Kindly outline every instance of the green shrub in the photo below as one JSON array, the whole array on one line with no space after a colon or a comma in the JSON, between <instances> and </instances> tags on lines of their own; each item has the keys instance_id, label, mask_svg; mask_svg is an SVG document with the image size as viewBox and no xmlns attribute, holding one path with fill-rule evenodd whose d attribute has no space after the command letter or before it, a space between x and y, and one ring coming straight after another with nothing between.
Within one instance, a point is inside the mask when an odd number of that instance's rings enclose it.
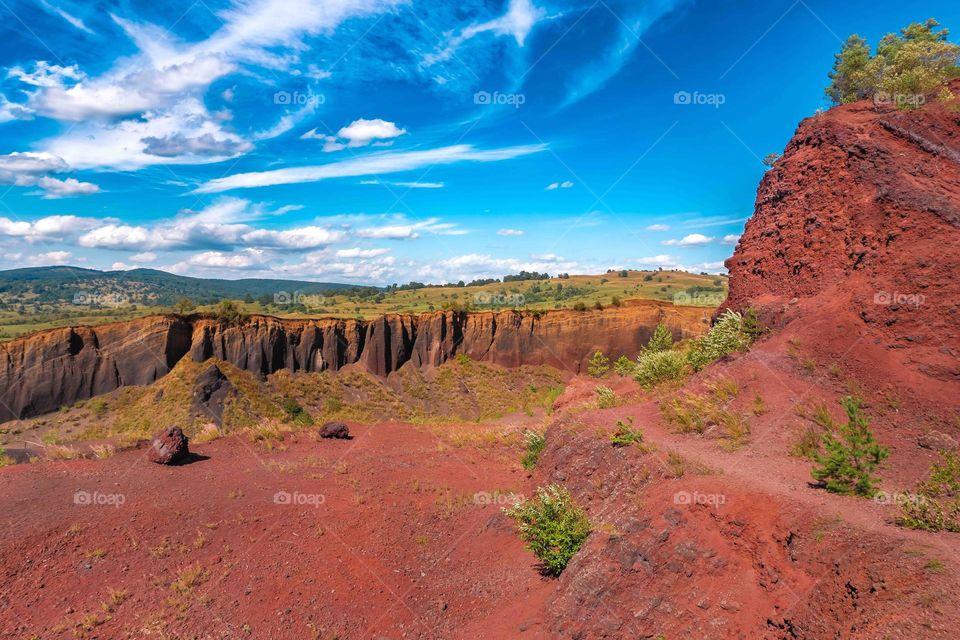
<instances>
[{"instance_id":1,"label":"green shrub","mask_svg":"<svg viewBox=\"0 0 960 640\"><path fill-rule=\"evenodd\" d=\"M667 351L671 350L673 345L673 338L671 332L663 323L659 323L656 327L647 345L642 351L645 353Z\"/></svg>"},{"instance_id":2,"label":"green shrub","mask_svg":"<svg viewBox=\"0 0 960 640\"><path fill-rule=\"evenodd\" d=\"M542 562L544 573L555 576L560 575L570 560L581 547L592 530L592 526L584 511L574 501L566 489L556 484L538 488L535 497L504 510L507 515L517 520L520 536L527 543L526 548L532 551Z\"/></svg>"},{"instance_id":3,"label":"green shrub","mask_svg":"<svg viewBox=\"0 0 960 640\"><path fill-rule=\"evenodd\" d=\"M633 373L634 379L647 389L663 382L683 379L687 372L687 361L682 353L675 351L649 351L641 354L638 358Z\"/></svg>"},{"instance_id":4,"label":"green shrub","mask_svg":"<svg viewBox=\"0 0 960 640\"><path fill-rule=\"evenodd\" d=\"M614 362L614 370L617 375L621 377L632 376L636 366L634 362L625 356L621 356Z\"/></svg>"},{"instance_id":5,"label":"green shrub","mask_svg":"<svg viewBox=\"0 0 960 640\"><path fill-rule=\"evenodd\" d=\"M281 407L285 414L288 421L301 425L308 426L312 424L312 419L308 412L303 408L295 398L288 397L283 400Z\"/></svg>"},{"instance_id":6,"label":"green shrub","mask_svg":"<svg viewBox=\"0 0 960 640\"><path fill-rule=\"evenodd\" d=\"M597 397L598 408L603 409L616 406L618 399L616 393L608 387L604 386L597 386L595 390Z\"/></svg>"},{"instance_id":7,"label":"green shrub","mask_svg":"<svg viewBox=\"0 0 960 640\"><path fill-rule=\"evenodd\" d=\"M952 78L960 76L960 46L947 41L948 29L934 30L940 25L936 20L930 19L924 23L912 23L897 34L889 33L880 40L875 55L871 56L869 44L861 36L853 35L848 38L836 58L833 69L829 75L831 82L825 93L837 105L886 94L885 100L891 101L900 108L916 108L923 104L926 97L935 96L942 98L952 97L945 85Z\"/></svg>"},{"instance_id":8,"label":"green shrub","mask_svg":"<svg viewBox=\"0 0 960 640\"><path fill-rule=\"evenodd\" d=\"M728 309L717 321L708 333L696 340L687 354L687 359L694 370L698 371L714 361L728 354L743 350L749 347L753 340L750 330L750 326L741 314Z\"/></svg>"},{"instance_id":9,"label":"green shrub","mask_svg":"<svg viewBox=\"0 0 960 640\"><path fill-rule=\"evenodd\" d=\"M578 302L573 305L573 309L574 311L583 312L587 311L587 307L585 303L583 302Z\"/></svg>"},{"instance_id":10,"label":"green shrub","mask_svg":"<svg viewBox=\"0 0 960 640\"><path fill-rule=\"evenodd\" d=\"M528 470L533 469L536 465L542 452L546 446L546 441L544 435L531 430L526 432L525 436L526 444L526 450L521 459L521 463L524 468Z\"/></svg>"},{"instance_id":11,"label":"green shrub","mask_svg":"<svg viewBox=\"0 0 960 640\"><path fill-rule=\"evenodd\" d=\"M841 401L848 418L847 424L838 426L836 435L830 431L825 432L822 437L824 452L815 454L816 467L811 470L811 475L829 491L842 494L852 494L869 497L875 495L877 481L871 474L889 454L889 450L878 444L861 409L861 400L852 396L846 396Z\"/></svg>"},{"instance_id":12,"label":"green shrub","mask_svg":"<svg viewBox=\"0 0 960 640\"><path fill-rule=\"evenodd\" d=\"M102 418L107 413L108 407L106 400L101 397L91 399L87 403L87 407L90 411L93 417L98 418Z\"/></svg>"},{"instance_id":13,"label":"green shrub","mask_svg":"<svg viewBox=\"0 0 960 640\"><path fill-rule=\"evenodd\" d=\"M588 374L592 377L598 378L604 376L610 370L609 360L602 352L598 350L593 355L588 366Z\"/></svg>"},{"instance_id":14,"label":"green shrub","mask_svg":"<svg viewBox=\"0 0 960 640\"><path fill-rule=\"evenodd\" d=\"M616 429L611 436L611 441L614 447L625 447L635 444L643 446L643 435L641 431L632 429L633 417L627 417L626 422L618 420L616 424Z\"/></svg>"},{"instance_id":15,"label":"green shrub","mask_svg":"<svg viewBox=\"0 0 960 640\"><path fill-rule=\"evenodd\" d=\"M470 356L464 353L459 353L455 356L455 360L460 366L465 366L471 363L471 359Z\"/></svg>"},{"instance_id":16,"label":"green shrub","mask_svg":"<svg viewBox=\"0 0 960 640\"><path fill-rule=\"evenodd\" d=\"M935 532L943 531L960 532L960 460L955 453L941 450L941 460L931 466L929 478L917 485L915 496L902 505L902 513L896 522L910 528Z\"/></svg>"}]
</instances>

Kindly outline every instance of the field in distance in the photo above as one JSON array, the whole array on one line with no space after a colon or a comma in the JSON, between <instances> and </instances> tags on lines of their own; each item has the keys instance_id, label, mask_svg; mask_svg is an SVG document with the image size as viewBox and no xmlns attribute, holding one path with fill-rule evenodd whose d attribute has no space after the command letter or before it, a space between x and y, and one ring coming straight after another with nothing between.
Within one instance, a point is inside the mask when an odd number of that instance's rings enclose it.
<instances>
[{"instance_id":1,"label":"field in distance","mask_svg":"<svg viewBox=\"0 0 960 640\"><path fill-rule=\"evenodd\" d=\"M441 286L426 286L415 283L378 288L373 287L318 291L303 290L277 283L277 290L267 291L259 284L244 295L237 295L235 281L229 294L214 300L197 300L186 295L176 304L167 295L160 299L143 294L148 287L131 275L120 284L111 283L110 295L104 296L92 288L80 296L54 298L49 295L37 296L34 291L0 294L0 341L59 326L93 325L178 310L216 313L222 300L232 300L242 313L254 313L288 317L311 317L372 318L389 313L419 313L447 309L490 311L513 309L546 310L570 308L577 309L612 306L636 299L657 300L695 306L716 307L727 297L728 284L726 275L695 274L679 271L646 271L624 270L597 275L562 275L545 279L541 274L523 274L494 281L480 281Z\"/></svg>"}]
</instances>

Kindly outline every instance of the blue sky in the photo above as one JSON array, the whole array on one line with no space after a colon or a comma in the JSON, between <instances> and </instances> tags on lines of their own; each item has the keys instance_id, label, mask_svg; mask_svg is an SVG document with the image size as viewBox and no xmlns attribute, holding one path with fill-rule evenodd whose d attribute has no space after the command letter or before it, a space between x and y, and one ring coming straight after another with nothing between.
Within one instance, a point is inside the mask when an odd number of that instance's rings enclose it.
<instances>
[{"instance_id":1,"label":"blue sky","mask_svg":"<svg viewBox=\"0 0 960 640\"><path fill-rule=\"evenodd\" d=\"M932 16L948 27L960 28L957 2L796 1L570 0L209 0L164 4L140 0L2 0L0 36L0 268L60 263L99 268L153 267L201 277L282 277L379 284L417 280L433 283L502 275L521 270L596 274L609 268L674 267L720 273L752 208L765 154L782 150L801 119L826 106L822 92L835 53L849 33L859 32L873 44L885 33Z\"/></svg>"}]
</instances>

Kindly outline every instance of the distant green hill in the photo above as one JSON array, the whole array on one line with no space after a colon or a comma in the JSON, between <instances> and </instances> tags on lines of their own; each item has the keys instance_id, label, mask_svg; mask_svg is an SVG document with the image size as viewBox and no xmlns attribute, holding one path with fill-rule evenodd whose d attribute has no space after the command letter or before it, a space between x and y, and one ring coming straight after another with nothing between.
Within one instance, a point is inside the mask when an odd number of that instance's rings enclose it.
<instances>
[{"instance_id":1,"label":"distant green hill","mask_svg":"<svg viewBox=\"0 0 960 640\"><path fill-rule=\"evenodd\" d=\"M199 304L211 304L223 299L257 298L299 294L314 295L329 295L376 288L336 283L265 279L249 279L229 280L186 277L152 269L137 269L125 271L104 271L66 266L51 266L0 271L0 302L32 302L46 304L79 302L83 304L110 306L114 301L154 306L167 306L185 297Z\"/></svg>"}]
</instances>

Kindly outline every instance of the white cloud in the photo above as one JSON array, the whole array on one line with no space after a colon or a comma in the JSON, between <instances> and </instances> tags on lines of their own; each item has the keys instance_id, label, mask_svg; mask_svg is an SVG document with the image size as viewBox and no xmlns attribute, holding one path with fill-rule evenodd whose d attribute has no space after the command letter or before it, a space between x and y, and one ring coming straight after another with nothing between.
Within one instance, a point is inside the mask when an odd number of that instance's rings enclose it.
<instances>
[{"instance_id":1,"label":"white cloud","mask_svg":"<svg viewBox=\"0 0 960 640\"><path fill-rule=\"evenodd\" d=\"M661 244L669 246L679 246L684 247L705 245L711 243L715 238L696 233L687 235L680 239L672 239L664 241Z\"/></svg>"},{"instance_id":2,"label":"white cloud","mask_svg":"<svg viewBox=\"0 0 960 640\"><path fill-rule=\"evenodd\" d=\"M44 199L52 199L93 194L100 191L100 187L92 183L79 181L73 178L68 178L64 180L48 177L42 177L37 181L38 186L44 190Z\"/></svg>"},{"instance_id":3,"label":"white cloud","mask_svg":"<svg viewBox=\"0 0 960 640\"><path fill-rule=\"evenodd\" d=\"M541 8L536 7L531 0L511 0L507 12L501 17L482 23L469 26L456 35L449 38L443 49L434 54L430 54L424 57L424 63L428 66L451 58L462 44L482 33L489 32L499 36L509 35L514 38L518 46L522 47L528 35L537 22L546 16L546 12Z\"/></svg>"},{"instance_id":4,"label":"white cloud","mask_svg":"<svg viewBox=\"0 0 960 640\"><path fill-rule=\"evenodd\" d=\"M561 189L567 189L573 187L574 183L570 181L565 181L561 182L557 182L551 183L544 189L550 191Z\"/></svg>"},{"instance_id":5,"label":"white cloud","mask_svg":"<svg viewBox=\"0 0 960 640\"><path fill-rule=\"evenodd\" d=\"M261 229L244 234L241 239L249 245L282 249L309 249L340 242L346 239L346 234L314 226L304 227L280 231Z\"/></svg>"},{"instance_id":6,"label":"white cloud","mask_svg":"<svg viewBox=\"0 0 960 640\"><path fill-rule=\"evenodd\" d=\"M659 255L644 257L636 259L636 261L639 265L653 267L675 268L680 265L680 261L673 256L665 254L661 254Z\"/></svg>"},{"instance_id":7,"label":"white cloud","mask_svg":"<svg viewBox=\"0 0 960 640\"><path fill-rule=\"evenodd\" d=\"M325 141L322 150L328 153L350 148L364 147L372 144L376 146L388 146L392 144L394 139L407 133L405 129L398 128L395 123L379 119L358 119L338 131L335 136L320 134L315 128L301 135L300 139L315 139Z\"/></svg>"},{"instance_id":8,"label":"white cloud","mask_svg":"<svg viewBox=\"0 0 960 640\"><path fill-rule=\"evenodd\" d=\"M245 249L238 252L205 251L191 256L185 261L175 266L176 270L183 271L182 267L198 267L204 269L248 269L260 266L264 263L264 252L254 249Z\"/></svg>"},{"instance_id":9,"label":"white cloud","mask_svg":"<svg viewBox=\"0 0 960 640\"><path fill-rule=\"evenodd\" d=\"M34 118L33 111L26 105L10 102L6 96L0 93L0 123L8 122L16 120L30 120Z\"/></svg>"},{"instance_id":10,"label":"white cloud","mask_svg":"<svg viewBox=\"0 0 960 640\"><path fill-rule=\"evenodd\" d=\"M469 145L457 145L421 151L391 152L379 153L328 164L298 167L259 172L241 173L209 181L196 189L195 193L215 193L232 189L312 182L335 178L386 174L418 169L425 166L449 164L467 161L488 162L507 160L543 151L547 146L539 144L486 150L479 150Z\"/></svg>"},{"instance_id":11,"label":"white cloud","mask_svg":"<svg viewBox=\"0 0 960 640\"><path fill-rule=\"evenodd\" d=\"M65 264L73 255L67 251L52 251L30 256L26 259L30 264L38 266L45 266Z\"/></svg>"},{"instance_id":12,"label":"white cloud","mask_svg":"<svg viewBox=\"0 0 960 640\"><path fill-rule=\"evenodd\" d=\"M371 249L352 248L348 249L340 249L335 252L335 256L339 258L371 258L380 256L389 253L389 249L380 248L376 249Z\"/></svg>"},{"instance_id":13,"label":"white cloud","mask_svg":"<svg viewBox=\"0 0 960 640\"><path fill-rule=\"evenodd\" d=\"M155 261L158 257L156 253L152 252L142 252L135 254L131 255L131 259L140 262L151 262Z\"/></svg>"},{"instance_id":14,"label":"white cloud","mask_svg":"<svg viewBox=\"0 0 960 640\"><path fill-rule=\"evenodd\" d=\"M82 19L78 18L58 7L52 5L46 0L40 0L40 4L47 10L54 14L59 16L74 27L89 34L95 34L92 30L86 26Z\"/></svg>"},{"instance_id":15,"label":"white cloud","mask_svg":"<svg viewBox=\"0 0 960 640\"><path fill-rule=\"evenodd\" d=\"M670 230L670 226L665 224L652 224L645 227L645 231L656 232L664 232Z\"/></svg>"},{"instance_id":16,"label":"white cloud","mask_svg":"<svg viewBox=\"0 0 960 640\"><path fill-rule=\"evenodd\" d=\"M95 227L101 223L99 219L81 217L70 215L57 215L40 218L32 222L22 221L16 221L0 216L0 235L21 238L28 242L47 241L59 241Z\"/></svg>"},{"instance_id":17,"label":"white cloud","mask_svg":"<svg viewBox=\"0 0 960 640\"><path fill-rule=\"evenodd\" d=\"M496 233L501 236L521 236L524 234L524 230L505 228L499 229Z\"/></svg>"},{"instance_id":18,"label":"white cloud","mask_svg":"<svg viewBox=\"0 0 960 640\"><path fill-rule=\"evenodd\" d=\"M532 254L531 257L532 259L544 262L554 263L559 262L563 262L567 259L557 254L553 253L548 253L546 254Z\"/></svg>"},{"instance_id":19,"label":"white cloud","mask_svg":"<svg viewBox=\"0 0 960 640\"><path fill-rule=\"evenodd\" d=\"M395 186L412 189L440 189L445 187L445 183L441 182L425 182L419 181L415 182L393 181L371 180L363 180L359 184L368 185Z\"/></svg>"},{"instance_id":20,"label":"white cloud","mask_svg":"<svg viewBox=\"0 0 960 640\"><path fill-rule=\"evenodd\" d=\"M127 271L140 268L135 264L128 264L121 261L112 263L110 270L115 271Z\"/></svg>"},{"instance_id":21,"label":"white cloud","mask_svg":"<svg viewBox=\"0 0 960 640\"><path fill-rule=\"evenodd\" d=\"M360 228L354 233L359 237L373 239L397 239L410 240L418 238L422 232L438 235L465 235L468 231L457 229L455 224L449 223L443 223L437 218L432 218L414 223L389 224L373 227Z\"/></svg>"},{"instance_id":22,"label":"white cloud","mask_svg":"<svg viewBox=\"0 0 960 640\"><path fill-rule=\"evenodd\" d=\"M722 244L729 245L735 245L739 242L740 238L740 234L730 234L723 236L722 241L721 239Z\"/></svg>"},{"instance_id":23,"label":"white cloud","mask_svg":"<svg viewBox=\"0 0 960 640\"><path fill-rule=\"evenodd\" d=\"M69 167L62 157L47 152L14 152L4 155L0 155L0 184L14 184L24 186L34 185L42 174L66 171Z\"/></svg>"}]
</instances>

